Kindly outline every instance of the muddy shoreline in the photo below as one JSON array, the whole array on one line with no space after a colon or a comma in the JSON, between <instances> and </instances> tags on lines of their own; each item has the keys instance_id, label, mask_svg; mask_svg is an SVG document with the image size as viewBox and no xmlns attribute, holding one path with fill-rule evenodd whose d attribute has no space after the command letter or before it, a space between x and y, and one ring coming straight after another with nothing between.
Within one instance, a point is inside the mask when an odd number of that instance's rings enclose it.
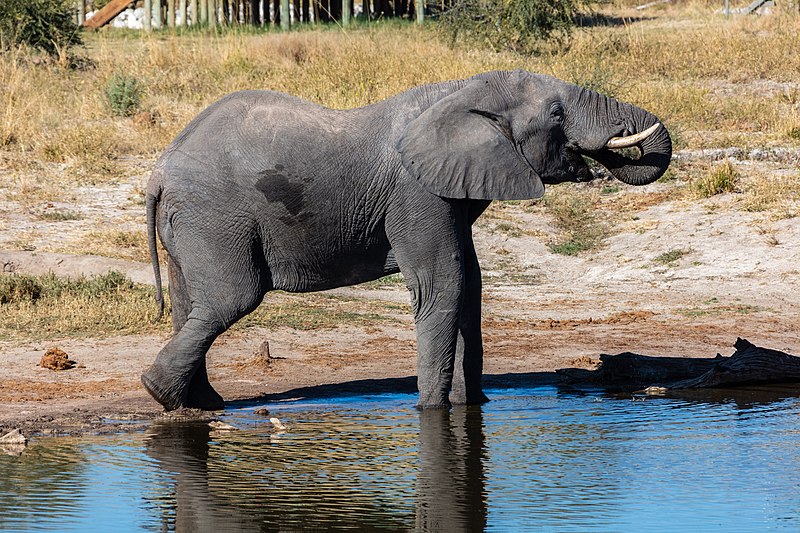
<instances>
[{"instance_id":1,"label":"muddy shoreline","mask_svg":"<svg viewBox=\"0 0 800 533\"><path fill-rule=\"evenodd\" d=\"M790 292L782 300L759 283L736 287L736 279L709 284L706 280L673 279L668 290L633 281L572 285L557 283L519 284L489 283L484 291L485 387L532 386L558 383L558 368L593 368L602 353L614 354L628 351L652 356L712 357L718 353L731 355L736 337L744 337L759 345L800 355L800 314ZM167 334L123 336L101 339L57 339L24 343L4 341L0 346L6 366L0 380L0 434L18 427L27 436L99 434L138 430L163 416L163 410L145 393L138 378L168 338ZM415 391L416 359L413 319L401 312L398 319L366 326L343 325L329 329L302 331L285 328L250 328L221 336L208 354L209 377L230 408L250 404L265 404L289 398L331 396L353 392ZM375 289L353 287L336 292L367 301L399 302L408 297L403 286ZM69 370L53 371L37 366L43 352L56 345L80 365ZM683 310L709 300L708 293L716 295L706 311L686 315ZM271 360L263 361L263 341L269 341ZM747 302L746 313L734 302ZM224 411L210 415L224 420ZM171 416L194 416L191 412Z\"/></svg>"}]
</instances>

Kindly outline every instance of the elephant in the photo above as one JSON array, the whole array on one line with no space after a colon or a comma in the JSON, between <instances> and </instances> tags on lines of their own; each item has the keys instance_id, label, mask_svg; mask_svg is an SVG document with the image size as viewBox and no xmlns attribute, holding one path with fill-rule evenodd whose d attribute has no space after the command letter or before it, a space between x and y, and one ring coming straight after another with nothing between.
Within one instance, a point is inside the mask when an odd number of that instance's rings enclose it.
<instances>
[{"instance_id":1,"label":"elephant","mask_svg":"<svg viewBox=\"0 0 800 533\"><path fill-rule=\"evenodd\" d=\"M174 334L140 378L146 390L167 410L185 407L214 410L224 407L223 399L209 383L205 356L214 340L232 324L258 307L266 293L274 289L297 293L325 290L364 282L401 272L410 292L417 342L418 408L446 408L454 404L476 404L488 401L482 390L481 273L473 242L472 225L493 200L537 199L544 194L544 185L593 178L584 156L593 159L626 184L643 185L657 180L669 166L672 147L668 131L651 112L549 76L517 70L486 72L464 79L419 86L379 102L351 110L333 110L280 92L251 90L235 92L212 104L191 121L157 160L145 191L148 243L156 281L156 297L162 317L164 305L156 240L160 240L166 252ZM638 155L618 149L638 147Z\"/></svg>"}]
</instances>

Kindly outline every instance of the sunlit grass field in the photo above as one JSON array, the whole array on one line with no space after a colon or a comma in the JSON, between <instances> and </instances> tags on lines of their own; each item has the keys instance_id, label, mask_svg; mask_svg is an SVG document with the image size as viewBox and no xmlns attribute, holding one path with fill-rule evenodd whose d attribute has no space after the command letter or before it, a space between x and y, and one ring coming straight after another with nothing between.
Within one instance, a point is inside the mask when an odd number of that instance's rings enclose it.
<instances>
[{"instance_id":1,"label":"sunlit grass field","mask_svg":"<svg viewBox=\"0 0 800 533\"><path fill-rule=\"evenodd\" d=\"M523 68L582 84L646 108L663 118L677 134L678 147L702 148L714 146L800 143L800 55L796 50L800 16L781 13L765 16L736 16L729 19L715 13L716 3L637 11L620 6L603 8L614 24L579 28L567 44L553 44L537 57L449 47L433 25L425 26L374 23L345 31L336 28L280 33L230 30L219 34L166 32L149 34L109 30L86 35L85 55L95 67L71 70L56 63L34 64L25 52L6 52L0 58L0 138L6 163L22 154L22 165L33 160L73 164L84 169L69 176L90 181L118 171L113 162L125 155L154 157L195 114L222 95L241 89L270 89L284 91L337 109L367 105L419 84L469 76L485 70ZM145 117L114 117L103 89L115 73L135 77L144 92L137 112L150 113Z\"/></svg>"}]
</instances>

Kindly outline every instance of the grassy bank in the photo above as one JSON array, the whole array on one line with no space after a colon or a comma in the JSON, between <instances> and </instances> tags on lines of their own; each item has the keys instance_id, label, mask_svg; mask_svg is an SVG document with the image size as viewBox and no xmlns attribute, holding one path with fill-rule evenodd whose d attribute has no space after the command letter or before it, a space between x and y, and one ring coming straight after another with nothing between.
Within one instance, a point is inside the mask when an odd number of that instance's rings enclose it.
<instances>
[{"instance_id":1,"label":"grassy bank","mask_svg":"<svg viewBox=\"0 0 800 533\"><path fill-rule=\"evenodd\" d=\"M115 335L144 334L168 334L172 329L168 310L167 316L158 322L153 323L157 310L152 287L136 284L120 273L112 272L106 275L90 278L71 279L52 275L32 276L0 273L0 341L35 340L69 337L87 337L100 338ZM246 328L261 327L272 329L283 327L303 331L335 328L339 326L378 326L382 323L396 322L398 315L408 315L408 306L326 294L317 294L297 296L284 293L271 293L260 308L232 327L233 333Z\"/></svg>"}]
</instances>

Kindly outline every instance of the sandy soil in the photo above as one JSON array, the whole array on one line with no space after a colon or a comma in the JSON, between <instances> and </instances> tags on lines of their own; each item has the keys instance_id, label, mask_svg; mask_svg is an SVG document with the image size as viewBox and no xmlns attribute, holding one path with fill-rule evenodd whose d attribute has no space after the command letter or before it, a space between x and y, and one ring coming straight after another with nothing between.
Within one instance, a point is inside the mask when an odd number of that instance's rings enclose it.
<instances>
[{"instance_id":1,"label":"sandy soil","mask_svg":"<svg viewBox=\"0 0 800 533\"><path fill-rule=\"evenodd\" d=\"M632 202L628 219L600 250L574 258L552 254L545 244L555 235L551 219L541 210L510 209L502 213L522 231L500 232L497 219L479 220L475 236L487 281L484 291L485 372L487 384L554 382L557 368L591 366L600 354L630 351L642 354L703 357L732 353L737 336L756 344L800 355L800 227L795 219L782 219L740 210L736 193L699 201L669 200L676 185L655 184L622 192L660 198L658 202ZM131 336L100 339L50 339L45 342L0 343L0 433L19 427L26 435L118 431L130 426L132 420L148 420L160 415L161 409L139 385L139 376L168 338L164 336ZM208 357L212 383L228 401L264 401L346 390L413 389L416 360L412 317L403 315L396 322L304 332L283 328L228 334L217 340ZM150 282L148 264L90 256L76 256L46 251L70 248L64 234L79 239L81 231L100 224L143 224L143 214L130 204L130 190L143 182L145 176L134 176L126 187L109 187L66 207L83 211L83 220L42 224L7 201L0 208L11 222L0 228L0 264L4 271L96 274L111 269L124 270L139 282ZM370 300L408 301L404 286L375 289L360 287L340 289L335 292ZM80 364L74 369L56 372L37 366L44 351L56 345ZM36 251L14 251L11 244L18 229L36 227ZM667 265L653 259L675 248L685 252L681 258ZM268 340L271 359L263 357L263 341Z\"/></svg>"}]
</instances>

